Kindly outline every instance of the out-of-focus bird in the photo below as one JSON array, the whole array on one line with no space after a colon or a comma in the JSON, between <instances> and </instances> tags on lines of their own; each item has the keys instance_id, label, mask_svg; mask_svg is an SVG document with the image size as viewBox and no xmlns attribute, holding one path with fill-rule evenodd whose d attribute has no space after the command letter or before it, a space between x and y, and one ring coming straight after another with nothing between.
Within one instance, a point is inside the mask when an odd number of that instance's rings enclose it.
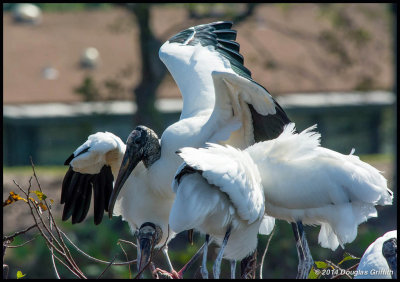
<instances>
[{"instance_id":1,"label":"out-of-focus bird","mask_svg":"<svg viewBox=\"0 0 400 282\"><path fill-rule=\"evenodd\" d=\"M355 275L353 279L397 279L397 230L393 230L386 233L382 236L376 239L366 250L363 255L361 259Z\"/></svg>"},{"instance_id":2,"label":"out-of-focus bird","mask_svg":"<svg viewBox=\"0 0 400 282\"><path fill-rule=\"evenodd\" d=\"M184 160L187 165L181 166L177 173L174 189L178 191L170 216L170 224L173 230L178 232L186 228L196 228L202 230L212 228L215 220L224 221L215 216L221 214L228 218L233 213L226 207L224 211L221 207L228 206L228 199L235 204L235 212L245 220L244 211L252 207L256 198L259 202L262 198L257 193L252 194L254 187L262 186L265 200L265 213L269 216L291 222L302 222L308 225L321 225L318 241L324 247L334 250L340 245L351 242L356 238L358 225L370 218L378 216L374 205L388 205L392 203L393 194L387 187L387 181L378 170L352 154L344 155L320 146L320 134L313 131L314 126L295 134L295 127L293 123L286 126L282 134L276 139L257 143L242 151L228 146L209 144L207 148L182 148L178 153ZM251 239L244 235L240 243L246 246ZM226 201L222 202L216 195L222 195L221 190L225 193ZM304 268L305 273L300 269L300 275L308 275L308 269ZM221 236L214 228L209 235L217 234ZM252 211L258 216L260 209Z\"/></svg>"}]
</instances>

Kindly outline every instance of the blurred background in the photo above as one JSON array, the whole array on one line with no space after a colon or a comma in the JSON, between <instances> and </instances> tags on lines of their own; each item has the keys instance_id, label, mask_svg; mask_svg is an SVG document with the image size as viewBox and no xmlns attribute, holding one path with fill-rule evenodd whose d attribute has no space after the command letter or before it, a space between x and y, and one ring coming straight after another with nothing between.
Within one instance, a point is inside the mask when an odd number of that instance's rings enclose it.
<instances>
[{"instance_id":1,"label":"blurred background","mask_svg":"<svg viewBox=\"0 0 400 282\"><path fill-rule=\"evenodd\" d=\"M12 180L26 188L32 172L29 157L32 156L42 188L47 195L55 201L53 207L55 216L61 220L62 207L59 203L62 179L68 168L62 165L67 157L92 134L99 131L110 131L125 140L132 129L141 124L152 127L160 137L166 127L179 119L182 103L179 89L158 57L158 50L162 43L178 32L191 26L222 20L233 20L245 66L251 70L253 79L267 88L301 131L315 123L322 135L322 145L347 155L353 147L357 155L383 172L396 198L392 207L378 208L379 217L359 226L359 235L353 243L346 245L346 251L360 258L369 244L388 230L397 229L397 187L396 182L397 136L396 105L397 101L396 68L397 53L396 38L397 7L393 4L260 4L111 4L97 3L17 4L3 3L3 201L7 198L10 191L18 191ZM109 260L115 255L121 260L126 258L116 242L118 238L134 240L127 224L118 218L105 219L100 226L95 226L90 212L89 218L77 225L60 221L60 225L81 248L96 257ZM263 278L293 278L297 271L297 255L290 224L279 221L264 264ZM9 278L15 278L18 269L27 274L26 278L54 278L49 252L42 239L39 238L23 247L7 250L4 260L10 267ZM24 203L19 202L3 208L3 235L9 235L32 224L29 210ZM171 261L178 270L203 242L204 238L197 233L194 246L189 246L184 233L170 242ZM339 249L333 252L317 245L318 227L305 227L314 260L340 261L345 250ZM73 252L84 272L90 277L96 278L106 266L93 263ZM129 278L128 267L115 266L104 274L103 278ZM34 236L37 231L33 230L24 236L19 236L14 244L21 243ZM268 240L268 236L259 236L259 258ZM200 277L198 266L193 266L185 277ZM165 269L166 263L160 253L155 259L157 265ZM229 277L229 262L223 262L222 277ZM212 248L209 253L210 271L217 252ZM136 250L127 248L129 259L135 258ZM65 271L59 266L62 277L73 277Z\"/></svg>"}]
</instances>

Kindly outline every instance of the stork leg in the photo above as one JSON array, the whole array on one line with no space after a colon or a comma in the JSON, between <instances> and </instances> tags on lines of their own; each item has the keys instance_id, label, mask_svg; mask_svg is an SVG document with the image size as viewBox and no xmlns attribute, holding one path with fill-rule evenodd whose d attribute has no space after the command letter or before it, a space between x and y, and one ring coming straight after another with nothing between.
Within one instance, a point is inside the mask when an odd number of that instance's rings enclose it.
<instances>
[{"instance_id":1,"label":"stork leg","mask_svg":"<svg viewBox=\"0 0 400 282\"><path fill-rule=\"evenodd\" d=\"M235 279L236 265L236 260L232 260L230 261L231 263L231 279Z\"/></svg>"},{"instance_id":2,"label":"stork leg","mask_svg":"<svg viewBox=\"0 0 400 282\"><path fill-rule=\"evenodd\" d=\"M225 234L220 250L214 263L213 268L214 279L219 279L221 264L222 259L225 247L228 241L231 231L231 226L230 224Z\"/></svg>"},{"instance_id":3,"label":"stork leg","mask_svg":"<svg viewBox=\"0 0 400 282\"><path fill-rule=\"evenodd\" d=\"M183 279L183 275L188 268L199 258L202 252L202 251L207 250L208 245L210 241L206 241L193 256L181 269L181 270L177 272L173 269L171 263L171 270L170 272L157 268L152 272L155 273L153 272L159 273L165 277L177 279Z\"/></svg>"},{"instance_id":4,"label":"stork leg","mask_svg":"<svg viewBox=\"0 0 400 282\"><path fill-rule=\"evenodd\" d=\"M200 271L203 279L208 279L208 274L206 262L207 262L207 258L208 246L210 238L210 235L208 234L206 234L205 241L205 247L203 252L203 256L201 269Z\"/></svg>"},{"instance_id":5,"label":"stork leg","mask_svg":"<svg viewBox=\"0 0 400 282\"><path fill-rule=\"evenodd\" d=\"M298 272L296 278L297 279L305 279L307 278L312 266L314 262L309 249L308 243L306 239L305 234L303 227L303 225L301 221L299 221L295 223L292 223L292 226L294 234L296 241L296 246L299 259Z\"/></svg>"},{"instance_id":6,"label":"stork leg","mask_svg":"<svg viewBox=\"0 0 400 282\"><path fill-rule=\"evenodd\" d=\"M166 258L168 266L170 272L172 272L173 268L171 261L168 254L168 245L165 245L165 246L162 250L163 253Z\"/></svg>"}]
</instances>

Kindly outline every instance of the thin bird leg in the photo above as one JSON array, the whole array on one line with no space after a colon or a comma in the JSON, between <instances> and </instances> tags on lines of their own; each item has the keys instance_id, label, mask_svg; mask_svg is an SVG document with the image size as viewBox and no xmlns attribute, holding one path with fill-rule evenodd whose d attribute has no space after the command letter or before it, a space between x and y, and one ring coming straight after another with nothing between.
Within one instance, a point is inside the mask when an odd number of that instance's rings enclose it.
<instances>
[{"instance_id":1,"label":"thin bird leg","mask_svg":"<svg viewBox=\"0 0 400 282\"><path fill-rule=\"evenodd\" d=\"M221 264L222 259L225 247L228 241L231 231L231 225L229 225L229 226L224 237L220 250L214 263L213 268L214 279L219 279Z\"/></svg>"},{"instance_id":2,"label":"thin bird leg","mask_svg":"<svg viewBox=\"0 0 400 282\"><path fill-rule=\"evenodd\" d=\"M294 234L296 241L296 246L298 254L299 259L298 272L296 278L299 279L305 279L307 278L313 264L313 259L310 252L307 240L306 241L305 233L303 227L302 221L298 221L300 222L292 223L292 226Z\"/></svg>"},{"instance_id":3,"label":"thin bird leg","mask_svg":"<svg viewBox=\"0 0 400 282\"><path fill-rule=\"evenodd\" d=\"M206 262L207 262L207 258L208 246L210 238L210 235L208 234L206 234L205 241L206 245L203 252L203 256L201 269L200 271L203 279L208 279L208 274Z\"/></svg>"},{"instance_id":4,"label":"thin bird leg","mask_svg":"<svg viewBox=\"0 0 400 282\"><path fill-rule=\"evenodd\" d=\"M200 256L202 252L202 251L207 249L208 245L211 241L209 240L210 241L206 241L192 257L181 269L181 270L177 272L172 268L170 272L168 272L164 270L158 268L153 271L154 272L159 273L167 277L178 279L182 279L183 277L183 275L190 266L197 261L197 260Z\"/></svg>"},{"instance_id":5,"label":"thin bird leg","mask_svg":"<svg viewBox=\"0 0 400 282\"><path fill-rule=\"evenodd\" d=\"M231 263L231 279L235 279L236 265L236 260L232 260L230 261Z\"/></svg>"},{"instance_id":6,"label":"thin bird leg","mask_svg":"<svg viewBox=\"0 0 400 282\"><path fill-rule=\"evenodd\" d=\"M168 247L166 244L165 246L162 250L163 253L166 258L170 273L171 272L173 271L173 267L170 259L168 253Z\"/></svg>"}]
</instances>

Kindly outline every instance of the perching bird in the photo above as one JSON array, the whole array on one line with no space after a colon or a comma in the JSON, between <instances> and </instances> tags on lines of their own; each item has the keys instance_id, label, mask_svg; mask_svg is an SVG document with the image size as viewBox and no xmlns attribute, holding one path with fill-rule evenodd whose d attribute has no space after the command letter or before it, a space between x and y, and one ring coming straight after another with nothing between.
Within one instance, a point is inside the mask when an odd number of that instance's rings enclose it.
<instances>
[{"instance_id":1,"label":"perching bird","mask_svg":"<svg viewBox=\"0 0 400 282\"><path fill-rule=\"evenodd\" d=\"M290 222L302 222L308 225L321 225L318 241L324 247L334 250L340 245L351 242L356 238L358 225L370 218L378 216L374 205L388 205L392 203L393 194L387 187L387 181L378 170L352 154L344 155L320 146L320 134L312 131L315 125L299 133L295 133L295 125L290 122L278 138L254 144L243 151L215 144L208 144L208 148L182 148L178 154L186 161L187 167L182 167L177 171L176 184L182 178L170 216L170 225L175 232L185 227L206 228L200 225L215 218L211 214L220 212L214 202L219 189L227 194L232 202L236 202L236 213L243 212L242 206L250 207L249 198L236 191L245 191L251 195L252 188L244 189L236 179L253 183L245 187L255 187L262 184L265 201L265 213L270 216ZM209 218L200 218L194 214L201 211ZM201 205L197 209L196 202L202 196ZM242 244L247 244L247 237L242 237ZM260 178L254 177L258 168ZM231 186L229 191L226 186L228 182ZM201 189L209 191L203 195Z\"/></svg>"},{"instance_id":2,"label":"perching bird","mask_svg":"<svg viewBox=\"0 0 400 282\"><path fill-rule=\"evenodd\" d=\"M89 136L87 141L83 144L66 160L65 164L71 166L65 176L62 187L61 204L65 203L62 220L67 220L72 214L72 223L79 223L86 217L90 205L92 188L94 192L94 224L100 224L104 211L108 211L108 207L113 188L113 180L117 177L125 152L135 160L130 163L136 162L137 166L131 175L130 171L126 174L125 183L117 201L114 211L114 215L122 215L123 220L127 221L132 231L138 233L138 255L140 259L138 265L138 272L146 264L155 238L154 247L159 248L176 235L168 227L168 216L174 197L173 192L149 190L149 170L160 155L160 145L156 134L152 130L139 125L131 134L128 139L128 147L123 143L120 138L109 132L99 132ZM170 264L166 247L163 251L170 266ZM122 185L116 185L118 191L121 190Z\"/></svg>"},{"instance_id":3,"label":"perching bird","mask_svg":"<svg viewBox=\"0 0 400 282\"><path fill-rule=\"evenodd\" d=\"M274 218L264 216L264 196L259 172L249 156L238 155L235 148L229 147L222 151L210 149L206 150L186 148L181 149L178 153L185 161L178 170L173 185L173 190L177 194L171 210L169 220L172 230L178 233L185 230L194 229L204 234L210 235L221 247L213 268L214 280L219 278L222 256L231 261L231 278L235 279L235 269L236 261L244 258L255 251L257 244L257 235L260 229L265 235L271 232L275 222ZM205 248L203 255L203 262L201 271L203 278L208 278L206 263L207 252ZM259 224L263 224L262 229ZM237 160L238 156L242 158Z\"/></svg>"},{"instance_id":4,"label":"perching bird","mask_svg":"<svg viewBox=\"0 0 400 282\"><path fill-rule=\"evenodd\" d=\"M393 230L386 233L382 236L376 239L366 250L363 255L361 259L355 275L353 279L397 279L397 230Z\"/></svg>"}]
</instances>

